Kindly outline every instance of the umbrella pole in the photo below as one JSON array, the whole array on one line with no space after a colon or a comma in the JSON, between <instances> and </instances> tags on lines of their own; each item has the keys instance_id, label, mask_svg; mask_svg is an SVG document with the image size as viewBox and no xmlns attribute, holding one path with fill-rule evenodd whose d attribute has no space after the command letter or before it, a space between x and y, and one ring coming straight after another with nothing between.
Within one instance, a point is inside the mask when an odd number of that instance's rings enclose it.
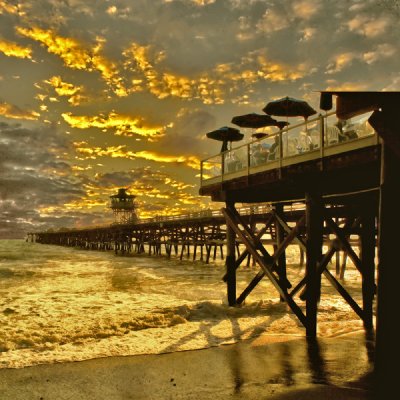
<instances>
[{"instance_id":1,"label":"umbrella pole","mask_svg":"<svg viewBox=\"0 0 400 400\"><path fill-rule=\"evenodd\" d=\"M287 121L286 130L286 156L288 153L288 137L289 133L288 131L289 129L288 116L286 116L286 123Z\"/></svg>"}]
</instances>

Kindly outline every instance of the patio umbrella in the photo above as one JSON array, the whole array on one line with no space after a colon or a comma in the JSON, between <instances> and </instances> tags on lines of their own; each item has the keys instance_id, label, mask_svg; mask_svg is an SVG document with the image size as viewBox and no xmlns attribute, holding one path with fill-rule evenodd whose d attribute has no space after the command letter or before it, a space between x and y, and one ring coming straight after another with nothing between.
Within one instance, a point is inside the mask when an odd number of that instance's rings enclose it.
<instances>
[{"instance_id":1,"label":"patio umbrella","mask_svg":"<svg viewBox=\"0 0 400 400\"><path fill-rule=\"evenodd\" d=\"M285 97L280 99L269 102L262 110L267 114L278 116L285 116L286 118L300 116L304 118L306 122L306 132L307 130L307 121L308 117L317 113L306 101L302 100L295 99L290 97ZM286 148L288 148L288 135L286 135Z\"/></svg>"},{"instance_id":2,"label":"patio umbrella","mask_svg":"<svg viewBox=\"0 0 400 400\"><path fill-rule=\"evenodd\" d=\"M228 142L238 141L242 140L244 136L238 129L226 126L225 126L215 130L207 133L206 136L211 139L212 139L224 142L222 144L221 152L228 150Z\"/></svg>"},{"instance_id":3,"label":"patio umbrella","mask_svg":"<svg viewBox=\"0 0 400 400\"><path fill-rule=\"evenodd\" d=\"M234 124L240 127L253 128L259 128L269 126L276 126L277 121L268 115L259 114L253 113L249 113L251 114L247 114L233 117L231 121Z\"/></svg>"},{"instance_id":4,"label":"patio umbrella","mask_svg":"<svg viewBox=\"0 0 400 400\"><path fill-rule=\"evenodd\" d=\"M277 122L276 126L281 130L286 126L290 125L289 124L289 122L285 121L277 121Z\"/></svg>"},{"instance_id":5,"label":"patio umbrella","mask_svg":"<svg viewBox=\"0 0 400 400\"><path fill-rule=\"evenodd\" d=\"M253 133L252 136L251 134L252 138L259 139L263 138L267 136L268 136L268 134L264 132L255 132L257 133Z\"/></svg>"},{"instance_id":6,"label":"patio umbrella","mask_svg":"<svg viewBox=\"0 0 400 400\"><path fill-rule=\"evenodd\" d=\"M297 116L301 116L305 119L309 118L308 117L317 113L307 102L303 100L299 100L289 97L285 97L280 99L269 102L262 110L267 114L277 116L293 117Z\"/></svg>"}]
</instances>

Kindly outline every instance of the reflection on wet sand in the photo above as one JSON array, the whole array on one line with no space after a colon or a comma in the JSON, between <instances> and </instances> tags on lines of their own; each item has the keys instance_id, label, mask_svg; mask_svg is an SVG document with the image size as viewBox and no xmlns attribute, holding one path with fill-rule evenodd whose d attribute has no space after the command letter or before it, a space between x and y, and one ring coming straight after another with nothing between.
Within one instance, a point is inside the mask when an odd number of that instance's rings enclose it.
<instances>
[{"instance_id":1,"label":"reflection on wet sand","mask_svg":"<svg viewBox=\"0 0 400 400\"><path fill-rule=\"evenodd\" d=\"M106 358L81 362L36 366L28 368L0 370L0 390L6 399L31 399L30 394L35 393L38 397L63 399L78 398L91 398L113 400L124 398L163 400L167 398L203 400L207 399L220 400L230 398L252 400L329 400L367 400L371 384L369 374L371 369L364 334L360 332L351 335L322 339L312 342L303 337L283 336L264 336L242 341L232 345L219 346L197 351L174 352L169 354Z\"/></svg>"},{"instance_id":2,"label":"reflection on wet sand","mask_svg":"<svg viewBox=\"0 0 400 400\"><path fill-rule=\"evenodd\" d=\"M326 385L326 390L339 394L336 398L347 399L367 399L371 388L371 373L373 358L371 331L364 338L362 333L329 339L301 338L286 338L269 336L264 336L265 343L259 344L260 339L255 339L248 349L248 342L242 342L226 351L226 359L230 371L232 395L245 395L254 385L263 386L266 393L270 393L287 391L285 399L302 399L303 395L308 399L318 398L324 391L320 388ZM304 387L308 388L302 394L298 391Z\"/></svg>"}]
</instances>

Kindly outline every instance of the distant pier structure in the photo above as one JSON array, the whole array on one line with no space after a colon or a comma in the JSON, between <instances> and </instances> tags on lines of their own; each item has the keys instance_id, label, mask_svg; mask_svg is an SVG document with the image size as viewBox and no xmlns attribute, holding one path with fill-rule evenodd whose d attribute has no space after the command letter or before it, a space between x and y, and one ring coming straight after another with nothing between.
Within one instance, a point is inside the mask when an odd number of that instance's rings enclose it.
<instances>
[{"instance_id":1,"label":"distant pier structure","mask_svg":"<svg viewBox=\"0 0 400 400\"><path fill-rule=\"evenodd\" d=\"M110 203L109 207L112 209L115 219L114 224L120 224L137 223L138 219L136 211L136 205L134 201L136 196L127 193L127 188L119 188L117 194L110 196Z\"/></svg>"}]
</instances>

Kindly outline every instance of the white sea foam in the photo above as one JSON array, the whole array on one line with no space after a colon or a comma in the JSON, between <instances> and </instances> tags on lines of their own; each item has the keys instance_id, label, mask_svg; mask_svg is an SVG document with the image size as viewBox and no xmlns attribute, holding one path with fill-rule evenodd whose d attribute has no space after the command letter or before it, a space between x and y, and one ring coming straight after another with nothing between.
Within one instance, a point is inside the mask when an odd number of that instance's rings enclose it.
<instances>
[{"instance_id":1,"label":"white sea foam","mask_svg":"<svg viewBox=\"0 0 400 400\"><path fill-rule=\"evenodd\" d=\"M272 285L265 278L241 307L230 308L226 303L226 288L220 277L225 273L222 261L207 265L200 262L144 256L116 257L112 253L94 252L14 241L0 241L0 354L0 367L21 367L35 364L88 359L116 355L149 354L203 348L271 334L304 336L304 329L278 296ZM361 322L345 302L323 278L322 294L318 319L320 335L329 336L356 331L362 328ZM297 247L292 247L288 254L288 272L291 280L299 282L304 272L296 264L298 253ZM346 285L356 299L360 299L360 276L350 265L346 274ZM244 288L258 270L255 266L238 270L238 292Z\"/></svg>"}]
</instances>

